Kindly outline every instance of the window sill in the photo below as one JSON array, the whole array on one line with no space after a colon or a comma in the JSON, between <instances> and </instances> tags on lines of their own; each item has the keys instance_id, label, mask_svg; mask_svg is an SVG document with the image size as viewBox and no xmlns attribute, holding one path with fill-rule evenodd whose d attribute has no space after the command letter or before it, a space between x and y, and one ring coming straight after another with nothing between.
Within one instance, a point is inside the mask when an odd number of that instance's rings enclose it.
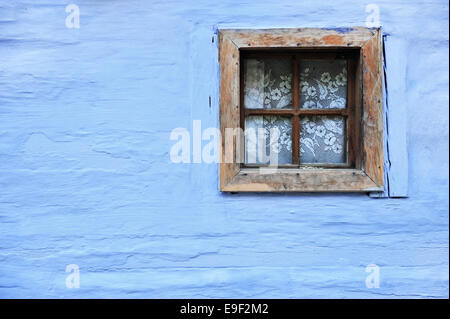
<instances>
[{"instance_id":1,"label":"window sill","mask_svg":"<svg viewBox=\"0 0 450 319\"><path fill-rule=\"evenodd\" d=\"M376 184L363 170L357 169L339 169L317 168L301 168L297 169L283 168L273 168L266 167L262 168L242 168L237 175L235 175L229 183L221 187L220 191L229 192L378 192L383 191L383 187Z\"/></svg>"}]
</instances>

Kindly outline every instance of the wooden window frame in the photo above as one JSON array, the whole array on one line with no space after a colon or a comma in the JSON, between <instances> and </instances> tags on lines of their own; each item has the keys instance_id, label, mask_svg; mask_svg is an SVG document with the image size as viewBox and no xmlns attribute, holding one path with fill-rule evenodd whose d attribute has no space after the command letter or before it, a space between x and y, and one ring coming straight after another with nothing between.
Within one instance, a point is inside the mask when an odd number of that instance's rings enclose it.
<instances>
[{"instance_id":1,"label":"wooden window frame","mask_svg":"<svg viewBox=\"0 0 450 319\"><path fill-rule=\"evenodd\" d=\"M303 29L277 29L249 30L225 29L219 30L220 96L220 108L219 117L221 136L221 145L219 171L219 190L226 192L378 192L384 190L383 144L382 50L380 29L363 28L340 29L301 28ZM271 54L288 54L305 57L309 56L314 57L341 54L345 52L359 52L353 63L349 63L349 69L354 68L356 76L348 79L355 82L348 85L348 108L344 110L321 110L323 114L337 113L344 114L350 119L348 127L348 167L315 167L311 164L306 167L282 167L275 170L245 166L236 159L237 147L243 147L243 135L230 139L227 135L227 129L243 128L245 115L254 112L285 113L306 114L313 111L299 109L298 92L293 92L294 110L263 111L244 110L241 80L243 71L241 65L243 55L263 54L263 51ZM298 121L294 121L293 132L299 131ZM297 74L293 73L293 81L297 81Z\"/></svg>"}]
</instances>

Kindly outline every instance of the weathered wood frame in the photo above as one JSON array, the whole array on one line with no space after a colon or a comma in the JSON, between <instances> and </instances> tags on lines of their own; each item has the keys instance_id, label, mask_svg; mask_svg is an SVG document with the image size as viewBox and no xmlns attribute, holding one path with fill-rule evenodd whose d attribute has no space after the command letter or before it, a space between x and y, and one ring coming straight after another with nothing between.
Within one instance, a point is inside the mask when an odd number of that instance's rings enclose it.
<instances>
[{"instance_id":1,"label":"weathered wood frame","mask_svg":"<svg viewBox=\"0 0 450 319\"><path fill-rule=\"evenodd\" d=\"M221 152L219 172L219 190L227 192L375 192L384 190L383 143L382 62L381 31L378 29L359 28L347 29L331 29L304 28L300 29L229 30L219 30L220 94L220 112L219 116L221 136ZM243 120L241 111L243 106L240 90L241 66L240 68L241 50L262 49L275 50L289 49L304 50L316 50L329 49L338 50L359 49L360 55L356 66L355 91L355 125L351 128L354 132L356 149L354 153L354 168L280 168L275 170L268 168L242 168L236 157L236 148L243 146L242 136L230 138L226 131L240 128Z\"/></svg>"}]
</instances>

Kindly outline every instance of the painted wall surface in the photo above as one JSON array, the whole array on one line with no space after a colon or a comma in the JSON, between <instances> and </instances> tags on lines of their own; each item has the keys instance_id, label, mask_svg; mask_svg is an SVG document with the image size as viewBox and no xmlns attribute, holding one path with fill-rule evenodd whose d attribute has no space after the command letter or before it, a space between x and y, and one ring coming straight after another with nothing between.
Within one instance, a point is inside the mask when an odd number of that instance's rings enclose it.
<instances>
[{"instance_id":1,"label":"painted wall surface","mask_svg":"<svg viewBox=\"0 0 450 319\"><path fill-rule=\"evenodd\" d=\"M163 298L172 297L383 298L406 297L449 297L448 257L449 231L449 62L448 1L376 1L387 41L402 41L404 49L389 50L389 54L405 64L405 78L397 77L387 69L388 78L404 82L405 94L394 99L405 108L408 149L409 199L373 199L364 194L221 194L218 190L218 164L175 164L170 162L170 132L177 127L191 128L194 119L202 120L202 128L218 126L218 66L216 41L212 43L217 27L348 27L365 25L367 2L343 0L323 1L201 1L114 1L0 0L0 298L114 297ZM366 288L366 267L369 263L380 266L380 288ZM80 8L80 28L67 28L65 8L75 2ZM79 265L80 288L66 288L66 267L69 263Z\"/></svg>"}]
</instances>

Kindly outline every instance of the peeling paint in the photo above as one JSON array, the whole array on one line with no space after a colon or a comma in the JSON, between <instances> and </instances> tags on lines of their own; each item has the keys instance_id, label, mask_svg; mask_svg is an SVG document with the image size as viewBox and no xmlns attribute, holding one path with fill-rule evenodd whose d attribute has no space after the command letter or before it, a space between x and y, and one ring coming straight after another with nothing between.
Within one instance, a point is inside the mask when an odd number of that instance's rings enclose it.
<instances>
[{"instance_id":1,"label":"peeling paint","mask_svg":"<svg viewBox=\"0 0 450 319\"><path fill-rule=\"evenodd\" d=\"M343 34L351 32L355 29L353 28L337 27L335 28L322 28L325 30L330 30L335 31L339 33L345 33Z\"/></svg>"}]
</instances>

